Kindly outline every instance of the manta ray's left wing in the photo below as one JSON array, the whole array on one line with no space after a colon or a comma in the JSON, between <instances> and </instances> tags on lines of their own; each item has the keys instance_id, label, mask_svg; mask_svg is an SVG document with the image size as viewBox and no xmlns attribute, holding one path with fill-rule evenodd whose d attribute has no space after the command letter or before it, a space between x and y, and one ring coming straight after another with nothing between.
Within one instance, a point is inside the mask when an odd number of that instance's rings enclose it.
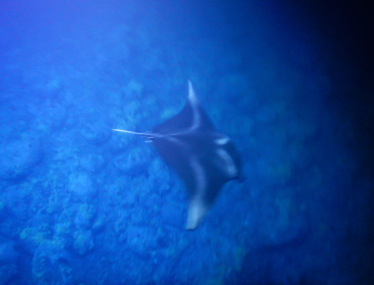
<instances>
[{"instance_id":1,"label":"manta ray's left wing","mask_svg":"<svg viewBox=\"0 0 374 285\"><path fill-rule=\"evenodd\" d=\"M188 81L189 85L189 92L188 99L183 109L177 114L171 118L160 124L152 129L152 133L167 134L172 134L179 133L185 131L196 131L211 132L215 132L216 130L213 124L206 113L202 108L195 93L192 85L190 81Z\"/></svg>"}]
</instances>

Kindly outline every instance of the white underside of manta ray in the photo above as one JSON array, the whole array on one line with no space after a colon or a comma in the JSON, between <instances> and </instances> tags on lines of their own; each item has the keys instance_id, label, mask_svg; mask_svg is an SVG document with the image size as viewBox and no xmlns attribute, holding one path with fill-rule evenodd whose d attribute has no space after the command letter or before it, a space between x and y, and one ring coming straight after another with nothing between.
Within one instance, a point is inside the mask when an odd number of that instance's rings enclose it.
<instances>
[{"instance_id":1,"label":"white underside of manta ray","mask_svg":"<svg viewBox=\"0 0 374 285\"><path fill-rule=\"evenodd\" d=\"M188 99L183 109L176 115L168 120L157 126L151 132L136 132L127 130L113 129L114 131L144 136L153 144L162 157L171 167L175 169L185 183L189 194L190 199L187 216L186 229L191 230L196 228L214 202L220 190L225 183L233 179L240 179L242 175L241 165L239 156L230 138L225 135L218 132L215 128L205 112L201 107L190 81L188 81L189 89Z\"/></svg>"}]
</instances>

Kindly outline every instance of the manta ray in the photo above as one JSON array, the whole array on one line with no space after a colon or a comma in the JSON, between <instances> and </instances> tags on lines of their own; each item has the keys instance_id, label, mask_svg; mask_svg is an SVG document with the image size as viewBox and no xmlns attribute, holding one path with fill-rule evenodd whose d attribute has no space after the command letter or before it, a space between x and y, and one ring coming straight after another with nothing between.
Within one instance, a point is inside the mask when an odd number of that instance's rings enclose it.
<instances>
[{"instance_id":1,"label":"manta ray","mask_svg":"<svg viewBox=\"0 0 374 285\"><path fill-rule=\"evenodd\" d=\"M234 145L229 137L217 131L210 119L201 106L190 81L188 81L189 90L188 99L184 107L178 114L157 126L153 128L150 132L139 132L117 129L112 129L114 131L144 136L148 141L152 142L155 148L161 156L180 176L184 182L188 191L189 197L189 203L187 216L186 229L191 230L196 228L214 202L223 185L230 180L242 178L242 169L239 155Z\"/></svg>"}]
</instances>

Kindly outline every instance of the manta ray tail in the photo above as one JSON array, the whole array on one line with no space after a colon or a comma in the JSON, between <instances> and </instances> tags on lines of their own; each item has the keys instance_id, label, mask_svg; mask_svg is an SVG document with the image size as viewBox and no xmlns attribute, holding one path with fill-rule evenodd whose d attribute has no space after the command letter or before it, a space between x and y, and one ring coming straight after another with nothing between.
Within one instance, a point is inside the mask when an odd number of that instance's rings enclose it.
<instances>
[{"instance_id":1,"label":"manta ray tail","mask_svg":"<svg viewBox=\"0 0 374 285\"><path fill-rule=\"evenodd\" d=\"M126 130L118 129L111 129L114 131L125 133L133 134L147 137L145 142L150 143L156 137L160 137L160 135L155 133L147 132L138 132Z\"/></svg>"},{"instance_id":2,"label":"manta ray tail","mask_svg":"<svg viewBox=\"0 0 374 285\"><path fill-rule=\"evenodd\" d=\"M138 135L144 135L149 136L147 135L152 135L151 133L137 132L127 130L117 129L111 129L114 131L120 132L133 134Z\"/></svg>"}]
</instances>

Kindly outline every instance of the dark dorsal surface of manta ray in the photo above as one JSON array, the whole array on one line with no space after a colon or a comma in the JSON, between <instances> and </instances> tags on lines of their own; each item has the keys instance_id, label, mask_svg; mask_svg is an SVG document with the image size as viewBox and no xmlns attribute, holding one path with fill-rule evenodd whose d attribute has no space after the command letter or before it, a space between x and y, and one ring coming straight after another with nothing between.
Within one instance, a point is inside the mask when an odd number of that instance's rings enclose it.
<instances>
[{"instance_id":1,"label":"dark dorsal surface of manta ray","mask_svg":"<svg viewBox=\"0 0 374 285\"><path fill-rule=\"evenodd\" d=\"M225 135L218 132L201 106L194 91L193 86L189 80L189 92L188 99L184 107L178 114L157 126L149 132L135 132L126 130L112 129L116 131L145 136L147 140L152 142L154 146L161 156L180 176L185 183L190 198L187 217L186 229L192 230L196 228L214 202L220 190L225 183L233 179L241 179L242 173L240 158L232 141Z\"/></svg>"}]
</instances>

